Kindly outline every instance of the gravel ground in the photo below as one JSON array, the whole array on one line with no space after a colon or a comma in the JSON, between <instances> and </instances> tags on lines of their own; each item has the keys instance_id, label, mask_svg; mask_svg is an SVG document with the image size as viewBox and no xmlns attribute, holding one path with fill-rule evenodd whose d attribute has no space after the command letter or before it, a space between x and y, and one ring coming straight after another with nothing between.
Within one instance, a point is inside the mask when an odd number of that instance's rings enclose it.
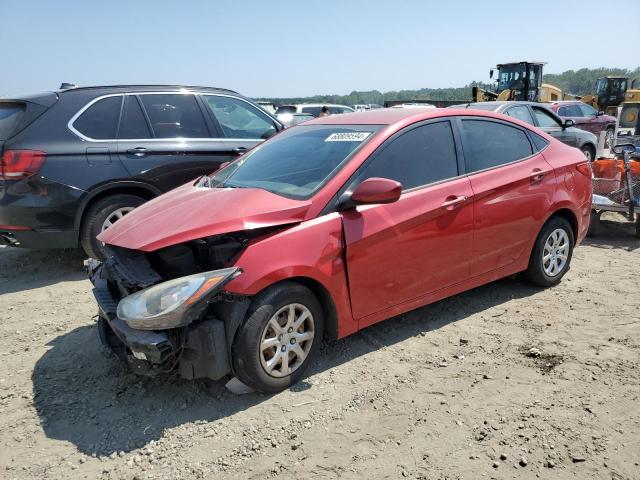
<instances>
[{"instance_id":1,"label":"gravel ground","mask_svg":"<svg viewBox=\"0 0 640 480\"><path fill-rule=\"evenodd\" d=\"M100 347L93 317L97 311L81 266L83 257L78 251L34 251L0 248L0 334L2 340L0 382L0 479L70 478L130 479L253 478L413 478L430 479L487 478L640 479L640 282L640 244L629 229L618 224L605 236L577 248L571 270L559 287L541 291L512 278L496 282L369 328L353 336L326 346L305 381L278 395L234 395L219 384L136 377Z\"/></svg>"}]
</instances>

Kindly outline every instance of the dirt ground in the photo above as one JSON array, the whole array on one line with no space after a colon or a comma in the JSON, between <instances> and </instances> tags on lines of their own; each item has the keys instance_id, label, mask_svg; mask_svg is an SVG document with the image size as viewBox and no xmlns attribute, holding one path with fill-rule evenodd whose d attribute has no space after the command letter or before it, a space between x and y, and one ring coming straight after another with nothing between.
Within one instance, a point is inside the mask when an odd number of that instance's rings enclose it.
<instances>
[{"instance_id":1,"label":"dirt ground","mask_svg":"<svg viewBox=\"0 0 640 480\"><path fill-rule=\"evenodd\" d=\"M0 442L0 479L86 478L115 479L268 478L376 478L467 479L483 478L640 479L640 244L630 229L617 225L603 237L588 241L576 250L571 270L558 287L543 291L508 278L382 323L325 347L305 381L278 395L235 395L216 384L136 377L101 348L93 317L97 310L82 268L82 255L75 251L34 251L0 248Z\"/></svg>"}]
</instances>

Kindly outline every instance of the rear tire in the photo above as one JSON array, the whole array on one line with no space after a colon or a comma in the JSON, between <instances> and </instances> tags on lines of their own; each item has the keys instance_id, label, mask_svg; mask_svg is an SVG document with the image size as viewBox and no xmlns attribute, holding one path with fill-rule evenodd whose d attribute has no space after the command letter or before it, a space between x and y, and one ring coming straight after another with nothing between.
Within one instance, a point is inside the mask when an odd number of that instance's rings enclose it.
<instances>
[{"instance_id":1,"label":"rear tire","mask_svg":"<svg viewBox=\"0 0 640 480\"><path fill-rule=\"evenodd\" d=\"M555 216L549 219L540 232L533 247L528 267L524 274L525 279L535 285L542 287L548 287L558 284L569 269L574 245L574 234L571 226L565 218Z\"/></svg>"},{"instance_id":2,"label":"rear tire","mask_svg":"<svg viewBox=\"0 0 640 480\"><path fill-rule=\"evenodd\" d=\"M232 361L235 375L245 384L263 393L278 393L301 379L306 369L318 352L323 338L324 317L322 307L315 295L307 288L294 282L283 282L269 288L255 298L250 306L245 323L241 326L232 348ZM296 320L301 322L299 326L295 327ZM304 335L311 338L303 341ZM293 306L293 312L290 317L290 310Z\"/></svg>"},{"instance_id":3,"label":"rear tire","mask_svg":"<svg viewBox=\"0 0 640 480\"><path fill-rule=\"evenodd\" d=\"M589 227L587 233L587 237L595 237L601 234L602 226L600 216L602 215L598 212L592 209L590 216L590 220Z\"/></svg>"},{"instance_id":4,"label":"rear tire","mask_svg":"<svg viewBox=\"0 0 640 480\"><path fill-rule=\"evenodd\" d=\"M585 156L588 161L591 162L595 160L596 152L594 147L590 145L582 145L581 150Z\"/></svg>"},{"instance_id":5,"label":"rear tire","mask_svg":"<svg viewBox=\"0 0 640 480\"><path fill-rule=\"evenodd\" d=\"M102 232L105 227L105 223L109 223L113 219L125 214L144 203L146 200L135 195L125 194L116 194L101 199L92 205L84 215L80 235L81 244L86 254L90 257L103 260L105 257L102 243L97 240L96 236Z\"/></svg>"},{"instance_id":6,"label":"rear tire","mask_svg":"<svg viewBox=\"0 0 640 480\"><path fill-rule=\"evenodd\" d=\"M638 238L640 238L640 214L636 214L635 231L637 239Z\"/></svg>"}]
</instances>

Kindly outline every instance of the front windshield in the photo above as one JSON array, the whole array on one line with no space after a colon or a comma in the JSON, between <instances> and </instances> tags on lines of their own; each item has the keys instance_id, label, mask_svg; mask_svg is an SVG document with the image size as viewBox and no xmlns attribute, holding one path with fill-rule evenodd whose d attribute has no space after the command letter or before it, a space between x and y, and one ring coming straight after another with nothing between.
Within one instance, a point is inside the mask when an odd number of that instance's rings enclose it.
<instances>
[{"instance_id":1,"label":"front windshield","mask_svg":"<svg viewBox=\"0 0 640 480\"><path fill-rule=\"evenodd\" d=\"M512 65L504 65L500 67L498 93L508 89L522 90L524 86L524 79L526 71L524 64L514 64Z\"/></svg>"},{"instance_id":2,"label":"front windshield","mask_svg":"<svg viewBox=\"0 0 640 480\"><path fill-rule=\"evenodd\" d=\"M227 167L211 176L209 181L210 187L259 188L290 198L301 199L309 198L327 182L342 167L353 152L374 137L381 127L377 125L303 125L286 130L245 155Z\"/></svg>"}]
</instances>

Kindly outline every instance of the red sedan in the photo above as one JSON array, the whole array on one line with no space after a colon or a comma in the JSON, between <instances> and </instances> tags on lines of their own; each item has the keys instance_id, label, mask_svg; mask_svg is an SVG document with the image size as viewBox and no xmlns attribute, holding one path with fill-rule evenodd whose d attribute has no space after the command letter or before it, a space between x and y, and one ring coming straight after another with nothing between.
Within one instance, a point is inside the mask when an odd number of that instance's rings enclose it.
<instances>
[{"instance_id":1,"label":"red sedan","mask_svg":"<svg viewBox=\"0 0 640 480\"><path fill-rule=\"evenodd\" d=\"M276 392L299 380L319 348L323 336L342 338L367 326L458 293L519 272L536 285L547 287L557 284L569 268L574 248L587 232L591 205L591 169L581 152L516 119L491 112L466 109L397 110L387 109L320 118L284 131L216 173L183 186L141 206L101 234L108 256L104 263L89 263L100 309L99 328L102 341L140 373L156 374L174 369L187 378L235 376L258 391Z\"/></svg>"}]
</instances>

